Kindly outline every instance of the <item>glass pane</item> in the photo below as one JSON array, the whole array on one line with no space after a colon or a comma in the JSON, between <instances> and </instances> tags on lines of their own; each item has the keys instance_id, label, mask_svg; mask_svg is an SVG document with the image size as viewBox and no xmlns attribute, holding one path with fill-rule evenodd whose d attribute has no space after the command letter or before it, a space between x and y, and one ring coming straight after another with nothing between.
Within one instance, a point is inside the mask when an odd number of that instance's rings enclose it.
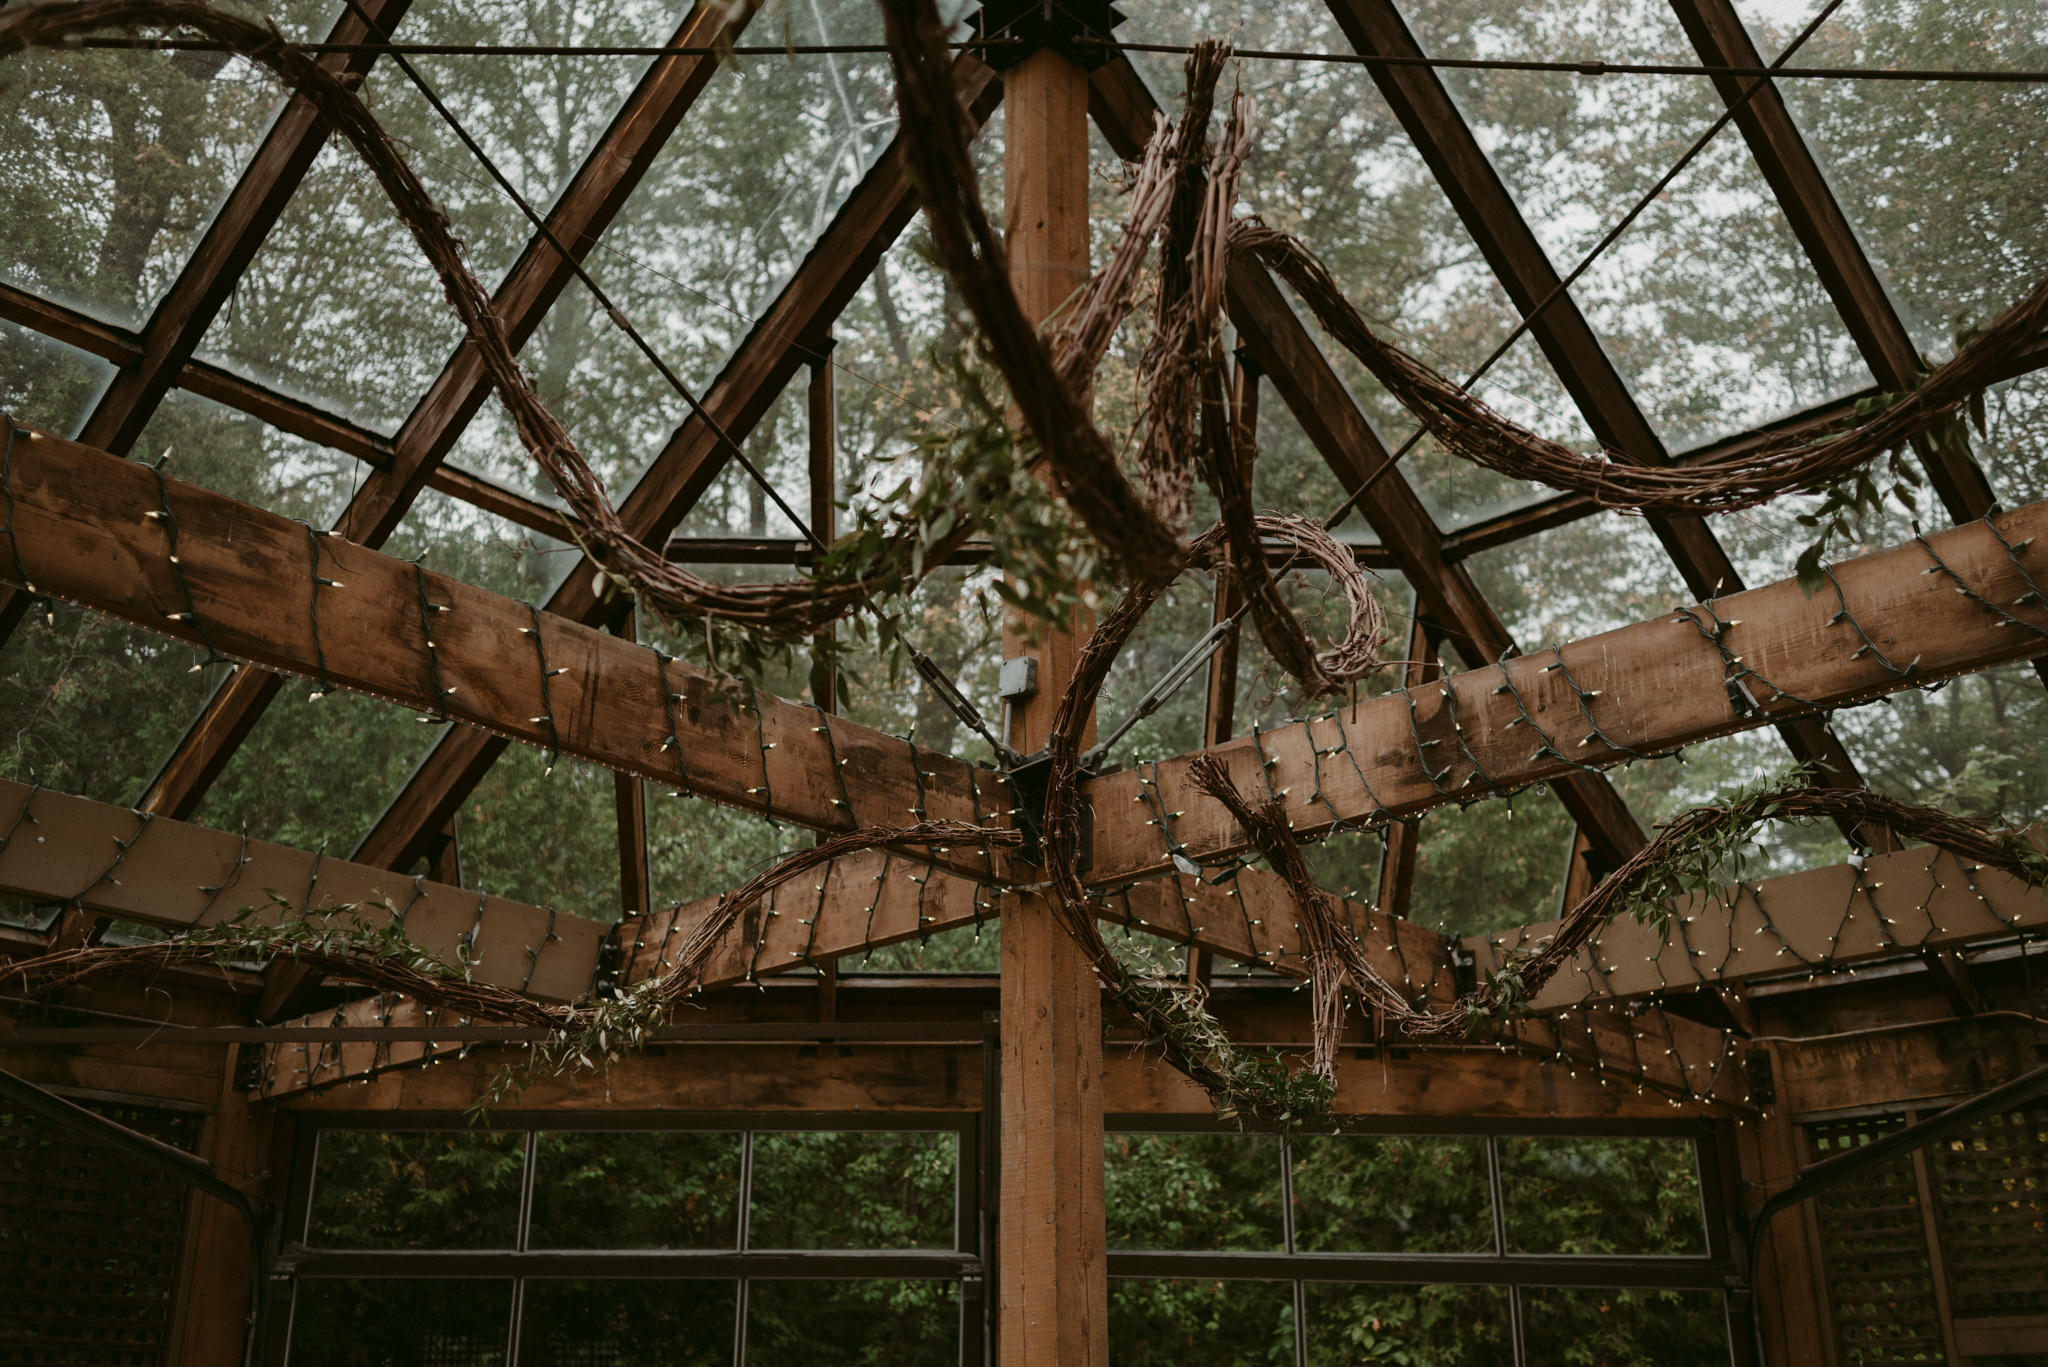
<instances>
[{"instance_id":1,"label":"glass pane","mask_svg":"<svg viewBox=\"0 0 2048 1367\"><path fill-rule=\"evenodd\" d=\"M516 1239L525 1150L524 1132L449 1131L385 1132L328 1129L319 1135L307 1238L314 1247L369 1249L511 1249Z\"/></svg>"},{"instance_id":2,"label":"glass pane","mask_svg":"<svg viewBox=\"0 0 2048 1367\"><path fill-rule=\"evenodd\" d=\"M538 1137L528 1247L536 1249L731 1249L737 1247L737 1207L742 1138L738 1133L647 1132L629 1133L542 1132Z\"/></svg>"},{"instance_id":3,"label":"glass pane","mask_svg":"<svg viewBox=\"0 0 2048 1367\"><path fill-rule=\"evenodd\" d=\"M1692 595L1646 520L1602 513L1474 556L1466 561L1482 594L1525 652L1568 643L1664 614L1676 604L1694 601Z\"/></svg>"},{"instance_id":4,"label":"glass pane","mask_svg":"<svg viewBox=\"0 0 2048 1367\"><path fill-rule=\"evenodd\" d=\"M635 1367L702 1367L732 1363L737 1284L729 1281L653 1280L568 1281L529 1279L524 1286L519 1343L521 1367L593 1367L597 1364L631 1364Z\"/></svg>"},{"instance_id":5,"label":"glass pane","mask_svg":"<svg viewBox=\"0 0 2048 1367\"><path fill-rule=\"evenodd\" d=\"M352 457L273 428L261 420L184 390L172 390L158 406L135 444L135 455L153 461L169 452L168 475L322 528L333 526L355 487L367 476L370 468Z\"/></svg>"},{"instance_id":6,"label":"glass pane","mask_svg":"<svg viewBox=\"0 0 2048 1367\"><path fill-rule=\"evenodd\" d=\"M368 1280L302 1279L294 1296L289 1367L498 1367L506 1362L513 1286L511 1280L387 1279Z\"/></svg>"},{"instance_id":7,"label":"glass pane","mask_svg":"<svg viewBox=\"0 0 2048 1367\"><path fill-rule=\"evenodd\" d=\"M9 229L0 250L0 278L45 297L67 300L120 324L139 324L174 279L279 106L280 90L268 73L225 53L196 51L37 50L0 63L0 188L9 203ZM263 8L289 35L303 36L332 9L324 0L290 0Z\"/></svg>"},{"instance_id":8,"label":"glass pane","mask_svg":"<svg viewBox=\"0 0 2048 1367\"><path fill-rule=\"evenodd\" d=\"M747 1246L751 1249L955 1248L954 1216L957 1136L952 1132L924 1133L816 1132L756 1133L754 1140Z\"/></svg>"},{"instance_id":9,"label":"glass pane","mask_svg":"<svg viewBox=\"0 0 2048 1367\"><path fill-rule=\"evenodd\" d=\"M1386 1362L1418 1367L1509 1367L1514 1362L1509 1288L1488 1286L1356 1286L1308 1282L1305 1288L1308 1367L1351 1367L1355 1364Z\"/></svg>"},{"instance_id":10,"label":"glass pane","mask_svg":"<svg viewBox=\"0 0 2048 1367\"><path fill-rule=\"evenodd\" d=\"M1572 289L1663 437L1675 449L1863 385L1869 375L1737 131L1728 128L1681 173ZM1445 80L1560 271L1569 270L1724 109L1713 84L1676 75L1561 83L1549 73L1445 71ZM1412 17L1424 47L1440 56L1697 62L1674 15L1660 0L1602 0L1542 10L1457 1L1419 8Z\"/></svg>"},{"instance_id":11,"label":"glass pane","mask_svg":"<svg viewBox=\"0 0 2048 1367\"><path fill-rule=\"evenodd\" d=\"M1492 1252L1494 1245L1484 1139L1479 1138L1303 1135L1291 1141L1296 1249L1305 1252Z\"/></svg>"},{"instance_id":12,"label":"glass pane","mask_svg":"<svg viewBox=\"0 0 2048 1367\"><path fill-rule=\"evenodd\" d=\"M1262 1367L1274 1362L1291 1362L1294 1354L1294 1308L1292 1283L1119 1278L1110 1280L1109 1343L1111 1361L1123 1367Z\"/></svg>"},{"instance_id":13,"label":"glass pane","mask_svg":"<svg viewBox=\"0 0 2048 1367\"><path fill-rule=\"evenodd\" d=\"M1726 1367L1730 1360L1723 1295L1709 1291L1528 1288L1523 1291L1523 1321L1528 1360L1532 1363L1586 1362L1657 1363L1661 1367Z\"/></svg>"},{"instance_id":14,"label":"glass pane","mask_svg":"<svg viewBox=\"0 0 2048 1367\"><path fill-rule=\"evenodd\" d=\"M67 436L75 435L115 368L108 362L5 320L0 320L0 410L12 415L16 422Z\"/></svg>"},{"instance_id":15,"label":"glass pane","mask_svg":"<svg viewBox=\"0 0 2048 1367\"><path fill-rule=\"evenodd\" d=\"M1561 800L1548 788L1532 788L1508 798L1489 799L1464 807L1450 803L1427 812L1419 821L1416 871L1409 909L1410 919L1454 935L1504 929L1557 915L1574 825Z\"/></svg>"},{"instance_id":16,"label":"glass pane","mask_svg":"<svg viewBox=\"0 0 2048 1367\"><path fill-rule=\"evenodd\" d=\"M57 603L27 618L0 651L0 725L8 739L0 754L0 773L117 805L134 801L202 703L226 675L226 666L193 667L205 656L198 648L169 640L100 614Z\"/></svg>"},{"instance_id":17,"label":"glass pane","mask_svg":"<svg viewBox=\"0 0 2048 1367\"><path fill-rule=\"evenodd\" d=\"M1651 1138L1523 1138L1500 1138L1498 1146L1509 1252L1547 1254L1703 1254L1706 1250L1695 1147L1691 1140Z\"/></svg>"},{"instance_id":18,"label":"glass pane","mask_svg":"<svg viewBox=\"0 0 2048 1367\"><path fill-rule=\"evenodd\" d=\"M486 772L460 809L458 838L466 884L532 904L554 906L590 918L609 921L618 919L620 871L615 778L611 770L569 756L551 758L547 751L515 743Z\"/></svg>"},{"instance_id":19,"label":"glass pane","mask_svg":"<svg viewBox=\"0 0 2048 1367\"><path fill-rule=\"evenodd\" d=\"M1733 789L1762 782L1787 771L1794 762L1784 740L1773 730L1764 729L1722 737L1685 748L1679 756L1637 761L1607 774L1646 831L1694 807L1711 802ZM1726 862L1719 875L1723 880L1758 878L1841 862L1850 850L1838 827L1824 820L1805 823L1774 822L1759 830L1739 861ZM1837 732L1847 740L1852 728L1836 725Z\"/></svg>"},{"instance_id":20,"label":"glass pane","mask_svg":"<svg viewBox=\"0 0 2048 1367\"><path fill-rule=\"evenodd\" d=\"M1113 1134L1105 1137L1105 1179L1109 1248L1118 1249L1280 1251L1284 1246L1279 1140L1274 1136L1257 1134Z\"/></svg>"},{"instance_id":21,"label":"glass pane","mask_svg":"<svg viewBox=\"0 0 2048 1367\"><path fill-rule=\"evenodd\" d=\"M748 1283L746 1367L951 1367L959 1361L960 1314L957 1284L941 1281L755 1281Z\"/></svg>"}]
</instances>

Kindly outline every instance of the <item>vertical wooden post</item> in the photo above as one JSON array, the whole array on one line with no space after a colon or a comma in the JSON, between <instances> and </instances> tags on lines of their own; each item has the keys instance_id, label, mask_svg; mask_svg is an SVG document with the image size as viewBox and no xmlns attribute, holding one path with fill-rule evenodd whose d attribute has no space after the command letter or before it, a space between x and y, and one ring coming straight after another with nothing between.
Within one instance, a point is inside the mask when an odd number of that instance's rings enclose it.
<instances>
[{"instance_id":1,"label":"vertical wooden post","mask_svg":"<svg viewBox=\"0 0 2048 1367\"><path fill-rule=\"evenodd\" d=\"M646 793L645 783L635 775L615 774L615 805L619 851L621 907L625 917L645 917L651 914L651 871L649 862ZM627 639L638 639L636 614L629 608L612 627L615 634Z\"/></svg>"},{"instance_id":2,"label":"vertical wooden post","mask_svg":"<svg viewBox=\"0 0 2048 1367\"><path fill-rule=\"evenodd\" d=\"M1811 1201L1777 1215L1767 1229L1753 1262L1757 1269L1756 1318L1766 1367L1825 1366L1834 1361L1832 1320ZM1745 1216L1797 1178L1802 1165L1797 1132L1783 1098L1762 1115L1736 1129L1737 1151L1746 1193ZM1770 1045L1774 1075L1783 1076L1775 1047Z\"/></svg>"},{"instance_id":3,"label":"vertical wooden post","mask_svg":"<svg viewBox=\"0 0 2048 1367\"><path fill-rule=\"evenodd\" d=\"M1390 823L1385 829L1386 844L1377 898L1378 909L1386 915L1408 917L1419 850L1419 824L1410 821ZM1413 606L1403 683L1410 688L1416 688L1441 674L1436 642L1421 616L1421 604L1419 596Z\"/></svg>"},{"instance_id":4,"label":"vertical wooden post","mask_svg":"<svg viewBox=\"0 0 2048 1367\"><path fill-rule=\"evenodd\" d=\"M251 1279L249 1233L241 1214L217 1198L194 1191L190 1201L166 1361L174 1367L237 1367L243 1360ZM199 1156L212 1165L217 1176L237 1187L260 1206L268 1195L265 1171L272 1160L273 1113L237 1085L235 1071L236 1046L226 1046L216 1108L202 1130Z\"/></svg>"},{"instance_id":5,"label":"vertical wooden post","mask_svg":"<svg viewBox=\"0 0 2048 1367\"><path fill-rule=\"evenodd\" d=\"M1004 910L1001 940L1001 1193L998 1250L1000 1364L1004 1367L1103 1367L1107 1359L1100 990L1085 954L1059 926L1042 896L1021 896ZM1086 280L1088 272L1088 83L1086 73L1063 54L1042 49L1006 71L1006 240L1014 288L1029 315L1043 320ZM1043 746L1056 706L1075 669L1076 650L1093 623L1080 616L1068 623L1005 623L1005 653L1039 658L1037 694L1012 708L1010 744L1027 754Z\"/></svg>"},{"instance_id":6,"label":"vertical wooden post","mask_svg":"<svg viewBox=\"0 0 2048 1367\"><path fill-rule=\"evenodd\" d=\"M829 334L813 343L807 394L809 525L820 542L829 547L836 537L837 462L836 457L836 390L830 358L837 342ZM836 711L837 678L827 655L814 648L809 681L814 703L826 712ZM823 1022L836 1018L837 958L819 963L818 1017ZM829 640L829 632L817 640Z\"/></svg>"}]
</instances>

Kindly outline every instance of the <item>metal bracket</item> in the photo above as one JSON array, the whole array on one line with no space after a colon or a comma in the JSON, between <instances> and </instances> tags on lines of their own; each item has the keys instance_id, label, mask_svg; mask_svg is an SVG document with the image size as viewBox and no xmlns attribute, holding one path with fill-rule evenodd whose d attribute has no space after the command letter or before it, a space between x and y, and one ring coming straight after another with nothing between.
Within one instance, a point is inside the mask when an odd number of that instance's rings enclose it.
<instances>
[{"instance_id":1,"label":"metal bracket","mask_svg":"<svg viewBox=\"0 0 2048 1367\"><path fill-rule=\"evenodd\" d=\"M1004 771L1004 776L1011 787L1017 803L1016 824L1024 832L1024 843L1016 855L1021 861L1034 866L1042 866L1043 856L1041 847L1045 809L1052 761L1046 751L1040 750L1025 758L1017 765ZM1079 831L1076 872L1086 872L1092 865L1093 824L1092 804L1085 795L1080 796ZM1084 763L1079 770L1079 777L1084 780L1095 776L1095 771Z\"/></svg>"},{"instance_id":2,"label":"metal bracket","mask_svg":"<svg viewBox=\"0 0 2048 1367\"><path fill-rule=\"evenodd\" d=\"M974 39L992 44L981 50L982 59L997 70L1013 66L1045 47L1058 51L1085 69L1093 70L1107 64L1116 53L1110 31L1126 17L1105 0L986 0L974 21Z\"/></svg>"}]
</instances>

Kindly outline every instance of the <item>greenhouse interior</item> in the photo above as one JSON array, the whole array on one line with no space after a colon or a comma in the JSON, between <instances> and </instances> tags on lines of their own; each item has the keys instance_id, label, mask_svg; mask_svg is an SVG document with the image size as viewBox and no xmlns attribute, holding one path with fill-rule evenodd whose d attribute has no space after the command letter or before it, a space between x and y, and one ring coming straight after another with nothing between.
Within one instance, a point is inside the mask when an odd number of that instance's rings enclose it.
<instances>
[{"instance_id":1,"label":"greenhouse interior","mask_svg":"<svg viewBox=\"0 0 2048 1367\"><path fill-rule=\"evenodd\" d=\"M8 0L0 17L0 1073L0 1363L132 1367L1267 1367L2048 1365L2048 11L2007 0Z\"/></svg>"}]
</instances>

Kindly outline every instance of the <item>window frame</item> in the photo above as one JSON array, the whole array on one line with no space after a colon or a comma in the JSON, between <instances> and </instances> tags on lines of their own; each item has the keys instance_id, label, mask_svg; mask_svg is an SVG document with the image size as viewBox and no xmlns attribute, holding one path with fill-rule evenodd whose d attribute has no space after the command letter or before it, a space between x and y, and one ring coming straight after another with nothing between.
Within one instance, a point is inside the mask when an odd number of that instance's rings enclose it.
<instances>
[{"instance_id":1,"label":"window frame","mask_svg":"<svg viewBox=\"0 0 2048 1367\"><path fill-rule=\"evenodd\" d=\"M733 1362L745 1363L749 1283L767 1280L919 1280L952 1282L957 1290L961 1367L985 1361L986 1232L981 1199L988 1159L979 1113L761 1112L589 1113L505 1110L480 1127L460 1113L342 1113L304 1117L295 1138L284 1223L285 1239L270 1269L277 1313L262 1360L274 1367L288 1365L300 1280L435 1279L503 1280L512 1282L505 1362L516 1367L528 1281L632 1278L731 1282L735 1287ZM379 1133L441 1131L522 1133L525 1147L513 1248L488 1250L347 1250L314 1248L306 1244L320 1139L324 1134L349 1131ZM736 1133L742 1138L736 1248L724 1250L533 1250L528 1248L539 1132L590 1133ZM756 1251L748 1248L755 1136L794 1132L945 1133L955 1135L953 1247L944 1249L794 1250Z\"/></svg>"}]
</instances>

